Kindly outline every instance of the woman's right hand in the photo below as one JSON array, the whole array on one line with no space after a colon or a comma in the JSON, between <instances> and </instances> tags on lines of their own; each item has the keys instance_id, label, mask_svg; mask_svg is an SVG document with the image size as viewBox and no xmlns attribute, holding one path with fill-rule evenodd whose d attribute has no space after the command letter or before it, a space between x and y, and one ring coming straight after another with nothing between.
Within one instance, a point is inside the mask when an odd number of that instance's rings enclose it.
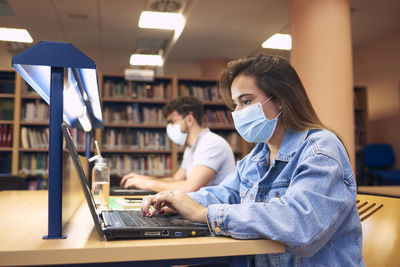
<instances>
[{"instance_id":1,"label":"woman's right hand","mask_svg":"<svg viewBox=\"0 0 400 267\"><path fill-rule=\"evenodd\" d=\"M191 198L185 193L180 191L164 191L154 195L150 195L143 198L142 206L141 208L143 215L147 217L151 217L157 212L161 214L168 212L168 208L176 210L180 214L187 219L193 222L207 223L207 208L200 205Z\"/></svg>"}]
</instances>

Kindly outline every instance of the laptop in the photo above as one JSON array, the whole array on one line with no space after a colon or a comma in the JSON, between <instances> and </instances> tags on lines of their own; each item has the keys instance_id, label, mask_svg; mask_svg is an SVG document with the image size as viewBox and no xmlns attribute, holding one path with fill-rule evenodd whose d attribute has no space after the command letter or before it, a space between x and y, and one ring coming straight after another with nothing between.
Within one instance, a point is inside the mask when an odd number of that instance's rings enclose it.
<instances>
[{"instance_id":1,"label":"laptop","mask_svg":"<svg viewBox=\"0 0 400 267\"><path fill-rule=\"evenodd\" d=\"M156 192L150 190L134 188L125 188L118 186L110 186L110 195L114 196L117 195L133 195L131 196L138 195L143 195L156 194Z\"/></svg>"},{"instance_id":2,"label":"laptop","mask_svg":"<svg viewBox=\"0 0 400 267\"><path fill-rule=\"evenodd\" d=\"M185 219L179 215L158 215L151 218L143 217L140 211L132 210L107 210L97 211L94 199L88 185L86 176L83 169L74 143L66 124L62 123L61 128L70 154L75 167L79 175L83 191L98 233L107 240L128 239L151 238L193 237L210 235L207 224L197 223L193 223Z\"/></svg>"}]
</instances>

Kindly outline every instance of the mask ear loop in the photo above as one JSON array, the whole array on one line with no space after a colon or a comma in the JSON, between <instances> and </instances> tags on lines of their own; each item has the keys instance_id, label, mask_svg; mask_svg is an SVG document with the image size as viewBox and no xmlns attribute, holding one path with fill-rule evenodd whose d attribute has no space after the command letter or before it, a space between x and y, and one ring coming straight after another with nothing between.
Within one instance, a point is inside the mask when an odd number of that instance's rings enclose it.
<instances>
[{"instance_id":1,"label":"mask ear loop","mask_svg":"<svg viewBox=\"0 0 400 267\"><path fill-rule=\"evenodd\" d=\"M282 109L275 118L276 119L281 115L282 111Z\"/></svg>"},{"instance_id":2,"label":"mask ear loop","mask_svg":"<svg viewBox=\"0 0 400 267\"><path fill-rule=\"evenodd\" d=\"M260 105L262 106L263 105L273 98L273 96L272 96L269 98Z\"/></svg>"},{"instance_id":3,"label":"mask ear loop","mask_svg":"<svg viewBox=\"0 0 400 267\"><path fill-rule=\"evenodd\" d=\"M180 132L188 134L189 130L189 126L186 124L185 123L186 120L189 114L192 114L190 113L184 117L181 123L184 123L186 128L186 132L182 132L182 131Z\"/></svg>"}]
</instances>

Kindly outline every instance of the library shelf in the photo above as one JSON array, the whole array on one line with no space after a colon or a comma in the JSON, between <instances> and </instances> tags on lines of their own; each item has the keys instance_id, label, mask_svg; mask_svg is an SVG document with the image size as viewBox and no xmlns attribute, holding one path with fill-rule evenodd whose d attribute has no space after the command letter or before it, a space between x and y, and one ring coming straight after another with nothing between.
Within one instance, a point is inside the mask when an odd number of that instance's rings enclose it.
<instances>
[{"instance_id":1,"label":"library shelf","mask_svg":"<svg viewBox=\"0 0 400 267\"><path fill-rule=\"evenodd\" d=\"M364 170L363 149L367 142L367 136L368 128L367 130L368 117L367 94L367 88L363 86L354 86L354 113L355 137L356 162L356 177L358 185L363 185L365 181L364 176Z\"/></svg>"},{"instance_id":2,"label":"library shelf","mask_svg":"<svg viewBox=\"0 0 400 267\"><path fill-rule=\"evenodd\" d=\"M115 147L117 148L104 148L102 149L102 153L113 154L170 154L171 152L171 150L165 149L148 149L128 148L121 148Z\"/></svg>"},{"instance_id":3,"label":"library shelf","mask_svg":"<svg viewBox=\"0 0 400 267\"><path fill-rule=\"evenodd\" d=\"M49 122L47 121L27 121L21 120L20 123L21 126L47 126L47 127L49 126Z\"/></svg>"},{"instance_id":4,"label":"library shelf","mask_svg":"<svg viewBox=\"0 0 400 267\"><path fill-rule=\"evenodd\" d=\"M49 148L48 147L46 148L19 148L19 151L22 152L26 152L35 153L39 152L40 153L45 152L49 152Z\"/></svg>"},{"instance_id":5,"label":"library shelf","mask_svg":"<svg viewBox=\"0 0 400 267\"><path fill-rule=\"evenodd\" d=\"M35 92L35 94L31 93L33 94L22 95L21 98L24 99L37 99L41 100L43 98L40 96Z\"/></svg>"},{"instance_id":6,"label":"library shelf","mask_svg":"<svg viewBox=\"0 0 400 267\"><path fill-rule=\"evenodd\" d=\"M158 104L165 104L169 102L169 100L155 99L154 100L150 99L139 99L135 98L117 97L113 98L109 97L106 97L102 99L102 102L114 103L139 103Z\"/></svg>"},{"instance_id":7,"label":"library shelf","mask_svg":"<svg viewBox=\"0 0 400 267\"><path fill-rule=\"evenodd\" d=\"M16 96L14 94L2 93L0 93L0 98L13 98Z\"/></svg>"},{"instance_id":8,"label":"library shelf","mask_svg":"<svg viewBox=\"0 0 400 267\"><path fill-rule=\"evenodd\" d=\"M165 129L166 127L165 123L163 124L154 124L142 123L144 124L139 123L135 123L127 121L126 122L114 123L104 123L104 127L107 128L141 128L160 129Z\"/></svg>"}]
</instances>

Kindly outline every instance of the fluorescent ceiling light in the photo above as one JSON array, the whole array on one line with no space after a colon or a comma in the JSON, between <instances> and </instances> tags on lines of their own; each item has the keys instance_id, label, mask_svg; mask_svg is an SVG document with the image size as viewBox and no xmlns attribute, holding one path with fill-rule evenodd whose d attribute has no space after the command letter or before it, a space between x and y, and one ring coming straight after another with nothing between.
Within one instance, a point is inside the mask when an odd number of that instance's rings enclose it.
<instances>
[{"instance_id":1,"label":"fluorescent ceiling light","mask_svg":"<svg viewBox=\"0 0 400 267\"><path fill-rule=\"evenodd\" d=\"M139 65L158 66L163 66L163 60L161 56L159 55L155 55L137 54L132 54L130 60L130 64L133 65Z\"/></svg>"},{"instance_id":2,"label":"fluorescent ceiling light","mask_svg":"<svg viewBox=\"0 0 400 267\"><path fill-rule=\"evenodd\" d=\"M275 34L265 41L263 42L262 47L265 48L277 49L286 50L291 50L292 46L292 44L291 35L287 34L283 34L277 33Z\"/></svg>"},{"instance_id":3,"label":"fluorescent ceiling light","mask_svg":"<svg viewBox=\"0 0 400 267\"><path fill-rule=\"evenodd\" d=\"M141 28L165 29L175 30L178 29L182 29L182 28L184 24L184 18L182 14L178 13L165 12L161 12L143 11L141 13L138 25Z\"/></svg>"},{"instance_id":4,"label":"fluorescent ceiling light","mask_svg":"<svg viewBox=\"0 0 400 267\"><path fill-rule=\"evenodd\" d=\"M0 28L0 40L3 41L23 42L26 43L32 43L33 41L32 37L30 35L26 29L7 28L1 27Z\"/></svg>"}]
</instances>

